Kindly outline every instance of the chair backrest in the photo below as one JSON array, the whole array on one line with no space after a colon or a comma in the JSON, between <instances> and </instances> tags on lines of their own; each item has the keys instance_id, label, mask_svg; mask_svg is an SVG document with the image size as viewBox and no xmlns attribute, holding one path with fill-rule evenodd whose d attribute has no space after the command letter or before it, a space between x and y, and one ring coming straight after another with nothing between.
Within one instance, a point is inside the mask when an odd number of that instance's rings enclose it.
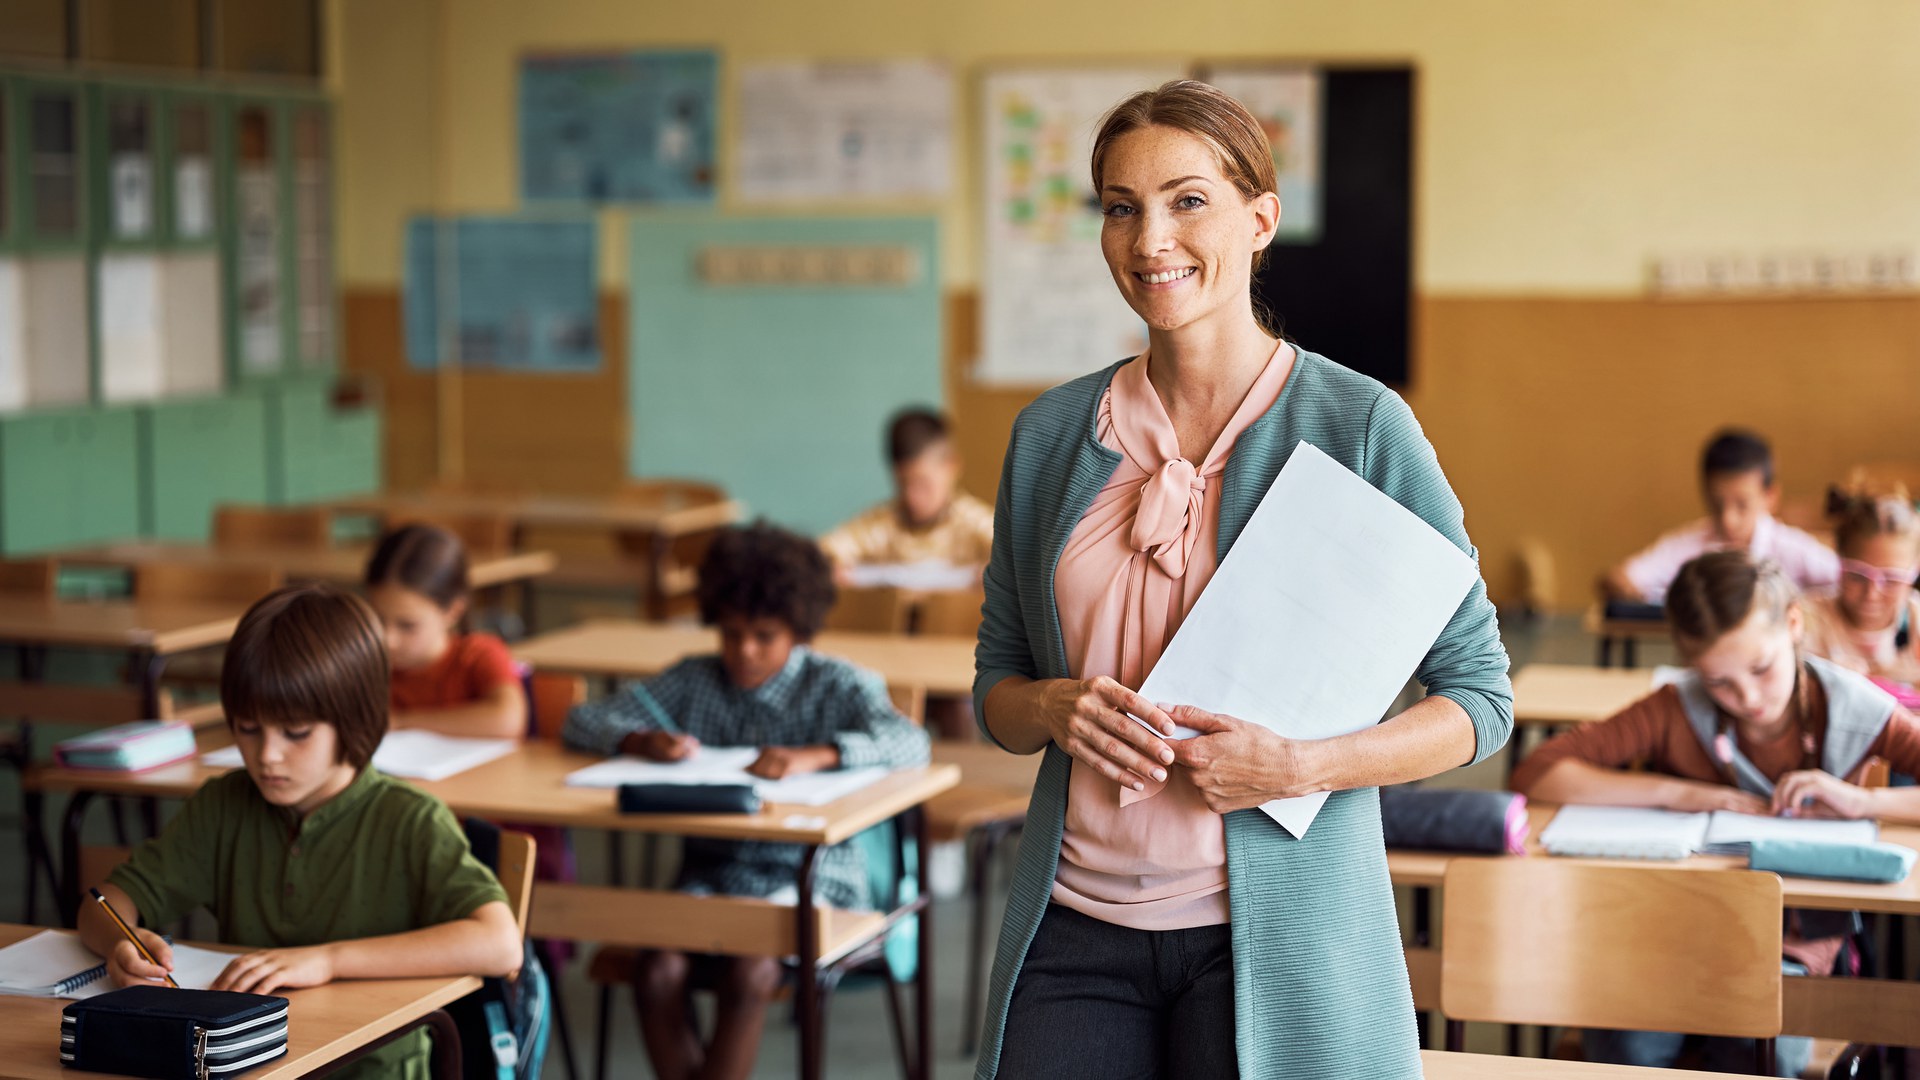
<instances>
[{"instance_id":1,"label":"chair backrest","mask_svg":"<svg viewBox=\"0 0 1920 1080\"><path fill-rule=\"evenodd\" d=\"M321 508L282 508L233 504L217 506L214 514L213 539L215 545L225 547L320 547L332 542L332 523L330 514Z\"/></svg>"},{"instance_id":2,"label":"chair backrest","mask_svg":"<svg viewBox=\"0 0 1920 1080\"><path fill-rule=\"evenodd\" d=\"M887 690L894 708L916 724L924 725L927 693L924 685L914 685L904 686L890 685Z\"/></svg>"},{"instance_id":3,"label":"chair backrest","mask_svg":"<svg viewBox=\"0 0 1920 1080\"><path fill-rule=\"evenodd\" d=\"M283 573L278 568L156 562L139 565L133 573L133 595L138 600L250 605L285 582Z\"/></svg>"},{"instance_id":4,"label":"chair backrest","mask_svg":"<svg viewBox=\"0 0 1920 1080\"><path fill-rule=\"evenodd\" d=\"M586 681L582 676L548 672L533 671L523 679L528 701L530 732L534 738L558 740L568 714L572 708L586 700Z\"/></svg>"},{"instance_id":5,"label":"chair backrest","mask_svg":"<svg viewBox=\"0 0 1920 1080\"><path fill-rule=\"evenodd\" d=\"M904 634L907 628L909 606L900 590L890 587L853 587L840 589L835 605L826 618L825 627L830 630Z\"/></svg>"},{"instance_id":6,"label":"chair backrest","mask_svg":"<svg viewBox=\"0 0 1920 1080\"><path fill-rule=\"evenodd\" d=\"M0 560L0 594L54 599L57 591L57 564L48 559L16 559L12 560Z\"/></svg>"},{"instance_id":7,"label":"chair backrest","mask_svg":"<svg viewBox=\"0 0 1920 1080\"><path fill-rule=\"evenodd\" d=\"M1782 886L1777 875L1752 871L1580 863L1548 858L1455 858L1445 872L1440 1005L1449 1020L1665 1031L1769 1039L1781 1031Z\"/></svg>"},{"instance_id":8,"label":"chair backrest","mask_svg":"<svg viewBox=\"0 0 1920 1080\"><path fill-rule=\"evenodd\" d=\"M475 513L467 514L447 513L443 514L412 514L385 522L383 527L387 530L414 523L433 525L444 529L456 536L471 556L500 554L512 551L514 544L514 520L506 514Z\"/></svg>"},{"instance_id":9,"label":"chair backrest","mask_svg":"<svg viewBox=\"0 0 1920 1080\"><path fill-rule=\"evenodd\" d=\"M511 830L502 830L496 876L507 894L507 902L522 936L526 931L535 869L536 841L529 833Z\"/></svg>"},{"instance_id":10,"label":"chair backrest","mask_svg":"<svg viewBox=\"0 0 1920 1080\"><path fill-rule=\"evenodd\" d=\"M678 479L647 479L630 481L616 490L615 497L621 501L654 504L664 504L676 509L707 505L726 500L726 494L721 486L708 482Z\"/></svg>"},{"instance_id":11,"label":"chair backrest","mask_svg":"<svg viewBox=\"0 0 1920 1080\"><path fill-rule=\"evenodd\" d=\"M973 637L977 635L982 618L983 593L977 589L967 590L940 590L921 595L916 603L912 629L915 634Z\"/></svg>"}]
</instances>

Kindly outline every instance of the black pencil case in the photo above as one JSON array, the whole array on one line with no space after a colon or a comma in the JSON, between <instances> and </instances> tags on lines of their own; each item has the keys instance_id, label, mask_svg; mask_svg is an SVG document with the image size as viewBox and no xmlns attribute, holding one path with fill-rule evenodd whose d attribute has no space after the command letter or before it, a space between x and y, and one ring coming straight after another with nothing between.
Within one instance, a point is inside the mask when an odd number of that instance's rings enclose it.
<instances>
[{"instance_id":1,"label":"black pencil case","mask_svg":"<svg viewBox=\"0 0 1920 1080\"><path fill-rule=\"evenodd\" d=\"M1663 605L1619 600L1608 600L1603 609L1604 618L1609 620L1628 621L1661 622L1665 620L1665 610Z\"/></svg>"},{"instance_id":2,"label":"black pencil case","mask_svg":"<svg viewBox=\"0 0 1920 1080\"><path fill-rule=\"evenodd\" d=\"M618 809L624 813L758 813L763 802L751 784L622 784L618 789Z\"/></svg>"},{"instance_id":3,"label":"black pencil case","mask_svg":"<svg viewBox=\"0 0 1920 1080\"><path fill-rule=\"evenodd\" d=\"M178 989L156 985L127 987L69 1004L62 1012L60 1054L61 1064L84 1070L163 1080L213 1080L234 1075L287 1054L289 1001L284 997L236 992Z\"/></svg>"}]
</instances>

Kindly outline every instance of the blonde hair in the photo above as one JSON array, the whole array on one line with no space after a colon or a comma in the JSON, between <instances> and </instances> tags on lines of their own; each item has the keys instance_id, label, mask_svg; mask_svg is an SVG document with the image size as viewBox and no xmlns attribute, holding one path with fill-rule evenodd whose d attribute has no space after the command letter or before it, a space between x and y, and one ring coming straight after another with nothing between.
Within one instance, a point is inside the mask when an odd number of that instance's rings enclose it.
<instances>
[{"instance_id":1,"label":"blonde hair","mask_svg":"<svg viewBox=\"0 0 1920 1080\"><path fill-rule=\"evenodd\" d=\"M1757 607L1765 611L1776 624L1784 620L1789 609L1799 601L1799 590L1772 560L1756 560L1743 550L1706 553L1684 564L1666 593L1665 611L1676 649L1689 660L1700 655L1727 633L1745 623Z\"/></svg>"},{"instance_id":2,"label":"blonde hair","mask_svg":"<svg viewBox=\"0 0 1920 1080\"><path fill-rule=\"evenodd\" d=\"M1836 550L1843 555L1855 553L1863 542L1878 536L1892 536L1911 542L1920 542L1920 518L1902 494L1874 497L1862 495L1842 496L1833 500L1838 518L1835 534Z\"/></svg>"}]
</instances>

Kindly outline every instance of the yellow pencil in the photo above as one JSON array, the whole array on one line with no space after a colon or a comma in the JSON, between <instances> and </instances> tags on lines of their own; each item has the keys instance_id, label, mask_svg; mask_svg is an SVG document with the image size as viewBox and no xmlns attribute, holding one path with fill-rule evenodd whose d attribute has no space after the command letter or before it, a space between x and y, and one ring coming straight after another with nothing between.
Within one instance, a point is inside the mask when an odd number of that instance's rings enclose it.
<instances>
[{"instance_id":1,"label":"yellow pencil","mask_svg":"<svg viewBox=\"0 0 1920 1080\"><path fill-rule=\"evenodd\" d=\"M158 961L153 957L139 940L131 928L103 894L96 888L90 888L91 895L109 915L129 941L133 943L141 956L149 963L159 967ZM168 973L164 978L169 987L180 988Z\"/></svg>"}]
</instances>

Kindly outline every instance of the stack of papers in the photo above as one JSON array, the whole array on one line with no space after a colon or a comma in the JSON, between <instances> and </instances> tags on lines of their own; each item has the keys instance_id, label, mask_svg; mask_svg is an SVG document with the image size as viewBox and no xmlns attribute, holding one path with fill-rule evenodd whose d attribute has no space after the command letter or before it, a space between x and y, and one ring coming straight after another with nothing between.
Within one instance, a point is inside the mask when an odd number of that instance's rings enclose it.
<instances>
[{"instance_id":1,"label":"stack of papers","mask_svg":"<svg viewBox=\"0 0 1920 1080\"><path fill-rule=\"evenodd\" d=\"M0 950L0 994L44 997L87 998L112 990L103 961L88 949L72 931L47 930ZM174 979L182 988L206 990L237 954L173 944Z\"/></svg>"},{"instance_id":2,"label":"stack of papers","mask_svg":"<svg viewBox=\"0 0 1920 1080\"><path fill-rule=\"evenodd\" d=\"M973 588L979 582L980 570L978 566L962 565L936 560L908 563L861 564L848 567L844 571L849 585L866 588L891 587L907 590L928 592L961 591Z\"/></svg>"},{"instance_id":3,"label":"stack of papers","mask_svg":"<svg viewBox=\"0 0 1920 1080\"><path fill-rule=\"evenodd\" d=\"M431 782L448 778L513 752L519 745L518 740L463 738L419 730L389 731L372 758L373 766L390 776ZM203 764L217 768L239 767L244 763L238 747L228 747L202 756Z\"/></svg>"},{"instance_id":4,"label":"stack of papers","mask_svg":"<svg viewBox=\"0 0 1920 1080\"><path fill-rule=\"evenodd\" d=\"M663 763L635 757L616 757L574 772L565 781L569 787L616 788L624 784L751 785L766 802L814 806L825 805L877 781L890 771L879 767L829 770L792 776L776 781L755 777L745 770L760 754L759 747L702 747L691 757L681 762Z\"/></svg>"},{"instance_id":5,"label":"stack of papers","mask_svg":"<svg viewBox=\"0 0 1920 1080\"><path fill-rule=\"evenodd\" d=\"M1561 808L1541 835L1542 845L1550 854L1585 857L1659 859L1681 859L1697 853L1744 854L1753 839L1785 839L1834 844L1868 844L1877 841L1877 824L1869 820L1834 820L1770 817L1725 811L1688 813L1653 809L1595 806L1569 806Z\"/></svg>"}]
</instances>

